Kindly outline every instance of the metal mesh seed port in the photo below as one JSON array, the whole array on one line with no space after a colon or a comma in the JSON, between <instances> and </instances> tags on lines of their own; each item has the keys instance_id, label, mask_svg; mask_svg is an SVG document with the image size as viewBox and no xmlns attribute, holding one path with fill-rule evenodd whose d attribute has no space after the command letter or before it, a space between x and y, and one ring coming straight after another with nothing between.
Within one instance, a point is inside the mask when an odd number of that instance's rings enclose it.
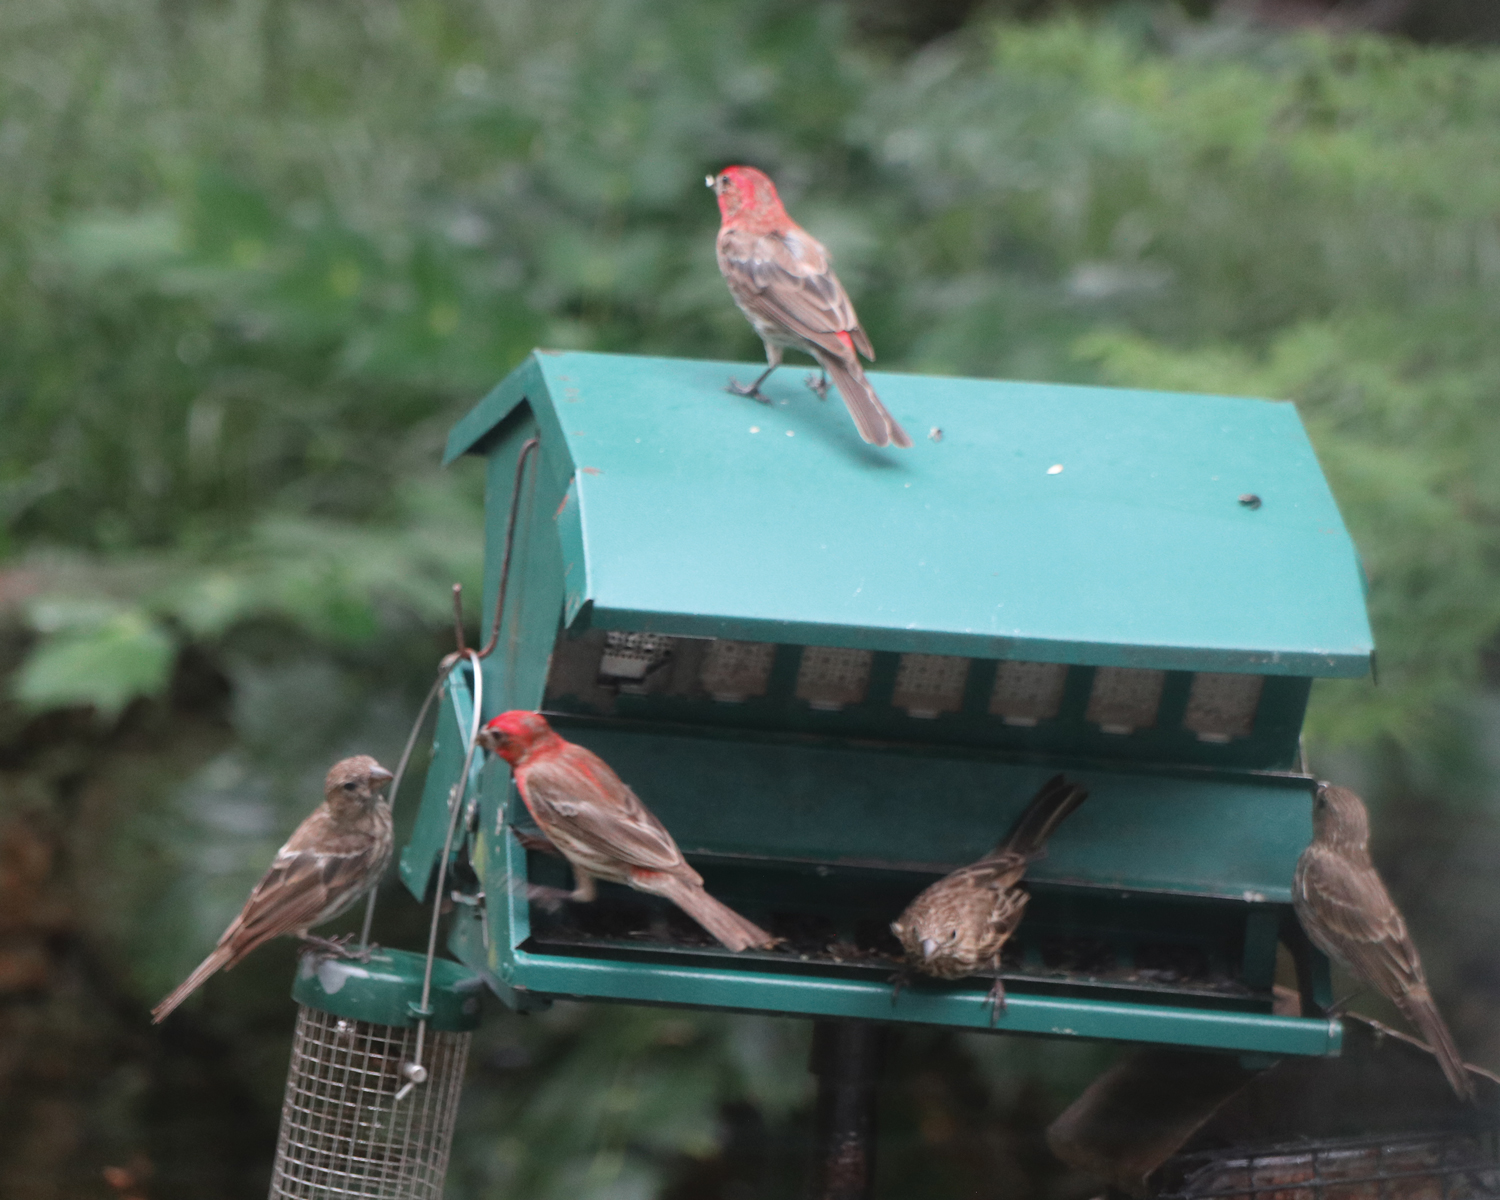
<instances>
[{"instance_id":1,"label":"metal mesh seed port","mask_svg":"<svg viewBox=\"0 0 1500 1200\"><path fill-rule=\"evenodd\" d=\"M399 1100L395 1098L408 1081L403 1069L416 1052L417 1030L340 1017L300 1005L269 1197L277 1198L352 1197L386 1200L441 1200L470 1033L428 1031L421 1057L428 1077Z\"/></svg>"},{"instance_id":2,"label":"metal mesh seed port","mask_svg":"<svg viewBox=\"0 0 1500 1200\"><path fill-rule=\"evenodd\" d=\"M803 649L796 686L796 696L816 711L838 711L848 705L863 702L868 687L873 655L869 650L808 646Z\"/></svg>"},{"instance_id":3,"label":"metal mesh seed port","mask_svg":"<svg viewBox=\"0 0 1500 1200\"><path fill-rule=\"evenodd\" d=\"M1253 1152L1224 1150L1181 1156L1173 1161L1171 1173L1181 1181L1163 1192L1159 1200L1441 1200L1488 1200L1500 1194L1500 1139L1494 1129L1480 1132L1316 1140L1267 1148Z\"/></svg>"},{"instance_id":4,"label":"metal mesh seed port","mask_svg":"<svg viewBox=\"0 0 1500 1200\"><path fill-rule=\"evenodd\" d=\"M989 705L990 714L1002 717L1004 724L1023 727L1035 726L1042 720L1055 718L1059 712L1069 668L1063 664L1016 661L1004 661L999 664Z\"/></svg>"},{"instance_id":5,"label":"metal mesh seed port","mask_svg":"<svg viewBox=\"0 0 1500 1200\"><path fill-rule=\"evenodd\" d=\"M911 717L931 719L943 713L956 712L961 709L970 660L960 657L920 654L903 654L900 659L892 700L893 707L904 708Z\"/></svg>"}]
</instances>

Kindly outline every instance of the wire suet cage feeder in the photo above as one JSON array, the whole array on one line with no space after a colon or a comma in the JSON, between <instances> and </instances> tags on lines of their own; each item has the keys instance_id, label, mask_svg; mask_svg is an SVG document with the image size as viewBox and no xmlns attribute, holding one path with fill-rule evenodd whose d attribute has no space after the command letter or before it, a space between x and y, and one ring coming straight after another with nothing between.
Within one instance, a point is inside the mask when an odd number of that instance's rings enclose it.
<instances>
[{"instance_id":1,"label":"wire suet cage feeder","mask_svg":"<svg viewBox=\"0 0 1500 1200\"><path fill-rule=\"evenodd\" d=\"M478 1025L481 982L459 964L444 960L435 962L426 1019L419 1018L425 961L421 954L376 948L368 963L309 954L302 957L293 991L298 1011L270 1192L270 1200L311 1200L334 1196L378 1200L438 1200L442 1194L471 1030Z\"/></svg>"}]
</instances>

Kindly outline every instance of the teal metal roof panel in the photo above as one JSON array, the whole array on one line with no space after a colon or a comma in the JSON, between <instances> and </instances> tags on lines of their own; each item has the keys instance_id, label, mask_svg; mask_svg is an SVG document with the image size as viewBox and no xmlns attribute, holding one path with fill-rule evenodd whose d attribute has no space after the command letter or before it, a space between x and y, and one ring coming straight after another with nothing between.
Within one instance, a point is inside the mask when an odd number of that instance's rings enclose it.
<instances>
[{"instance_id":1,"label":"teal metal roof panel","mask_svg":"<svg viewBox=\"0 0 1500 1200\"><path fill-rule=\"evenodd\" d=\"M837 401L813 398L796 368L782 369L765 384L771 408L724 393L729 377L750 378L757 368L744 364L581 353L537 352L453 430L447 457L473 450L524 398L533 405L552 467L575 482L557 514L569 567L569 619L580 612L595 627L1102 665L1335 676L1365 675L1373 649L1357 557L1293 405L1254 399L879 373L870 378L900 423L931 434L906 451L863 445ZM1261 498L1257 509L1238 502L1247 493Z\"/></svg>"}]
</instances>

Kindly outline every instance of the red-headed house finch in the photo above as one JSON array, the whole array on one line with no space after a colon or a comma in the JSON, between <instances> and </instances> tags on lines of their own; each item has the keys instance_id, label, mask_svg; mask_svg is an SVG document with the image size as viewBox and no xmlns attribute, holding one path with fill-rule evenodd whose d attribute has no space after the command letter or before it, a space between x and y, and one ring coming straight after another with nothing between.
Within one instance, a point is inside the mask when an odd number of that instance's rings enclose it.
<instances>
[{"instance_id":1,"label":"red-headed house finch","mask_svg":"<svg viewBox=\"0 0 1500 1200\"><path fill-rule=\"evenodd\" d=\"M1460 1098L1474 1101L1474 1086L1451 1035L1432 998L1418 952L1369 855L1369 816L1360 798L1351 790L1324 782L1319 785L1314 802L1314 838L1299 858L1294 881L1294 909L1306 933L1323 952L1348 966L1359 979L1391 1000L1431 1046L1451 1087Z\"/></svg>"},{"instance_id":2,"label":"red-headed house finch","mask_svg":"<svg viewBox=\"0 0 1500 1200\"><path fill-rule=\"evenodd\" d=\"M729 391L771 403L759 390L760 385L781 362L784 347L808 353L835 383L864 441L879 446L911 447L911 439L883 405L862 370L858 354L872 361L876 355L848 296L834 272L826 249L788 216L770 179L754 167L732 166L707 181L716 193L722 219L716 245L718 263L734 300L764 343L769 368L748 388L731 380ZM813 390L826 395L826 380Z\"/></svg>"},{"instance_id":3,"label":"red-headed house finch","mask_svg":"<svg viewBox=\"0 0 1500 1200\"><path fill-rule=\"evenodd\" d=\"M275 859L215 948L184 982L153 1009L153 1023L160 1023L210 976L221 969L229 969L267 940L287 934L334 949L338 944L309 935L309 930L343 913L377 885L391 858L393 842L391 808L379 792L393 775L369 756L359 755L336 762L325 777L324 802L307 817L278 852Z\"/></svg>"},{"instance_id":4,"label":"red-headed house finch","mask_svg":"<svg viewBox=\"0 0 1500 1200\"><path fill-rule=\"evenodd\" d=\"M771 936L706 893L700 876L686 861L669 832L607 764L594 753L559 736L539 713L515 709L495 717L480 731L480 744L510 763L522 800L544 834L571 864L576 884L570 899L587 903L596 897L595 879L614 882L670 900L725 946L734 951L773 945Z\"/></svg>"},{"instance_id":5,"label":"red-headed house finch","mask_svg":"<svg viewBox=\"0 0 1500 1200\"><path fill-rule=\"evenodd\" d=\"M998 974L1003 946L1018 927L1030 895L1018 886L1029 864L1045 855L1045 843L1057 826L1088 797L1087 791L1058 774L1043 785L1007 835L989 854L972 864L953 871L918 895L890 927L905 950L907 963L918 972L951 981L988 968L997 972L989 996L993 1019L1004 1007L1004 988Z\"/></svg>"}]
</instances>

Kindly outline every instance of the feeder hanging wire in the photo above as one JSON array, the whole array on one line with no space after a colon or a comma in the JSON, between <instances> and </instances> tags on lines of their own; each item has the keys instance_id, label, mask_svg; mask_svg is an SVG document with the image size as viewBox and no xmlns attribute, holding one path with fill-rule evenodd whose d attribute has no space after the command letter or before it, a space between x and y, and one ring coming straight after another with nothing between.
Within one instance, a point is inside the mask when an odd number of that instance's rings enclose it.
<instances>
[{"instance_id":1,"label":"feeder hanging wire","mask_svg":"<svg viewBox=\"0 0 1500 1200\"><path fill-rule=\"evenodd\" d=\"M462 770L449 795L449 819L434 896L420 1005L413 1012L418 1018L418 1032L413 1059L401 1068L407 1082L396 1094L396 1100L404 1099L415 1085L424 1082L428 1074L421 1063L430 1008L431 983L447 868L456 829L456 819L466 797L483 709L483 662L497 646L503 619L523 481L528 460L539 447L540 439L534 436L526 440L518 451L493 618L488 638L480 650L464 646L460 583L453 586L456 651L445 656L415 719L393 777L388 797L392 810L427 713L446 682L451 681L453 668L466 658L471 664L473 683L472 718ZM378 889L372 887L367 900L360 940L360 949L368 952Z\"/></svg>"}]
</instances>

